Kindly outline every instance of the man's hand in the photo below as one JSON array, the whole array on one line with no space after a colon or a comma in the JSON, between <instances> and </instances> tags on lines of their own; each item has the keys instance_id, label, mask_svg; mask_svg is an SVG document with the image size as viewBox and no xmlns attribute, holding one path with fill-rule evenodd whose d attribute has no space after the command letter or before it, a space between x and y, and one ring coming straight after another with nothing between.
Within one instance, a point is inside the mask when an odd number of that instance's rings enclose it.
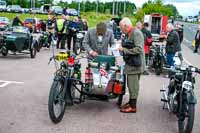
<instances>
[{"instance_id":1,"label":"man's hand","mask_svg":"<svg viewBox=\"0 0 200 133\"><path fill-rule=\"evenodd\" d=\"M98 53L94 51L90 54L94 57L98 55Z\"/></svg>"},{"instance_id":2,"label":"man's hand","mask_svg":"<svg viewBox=\"0 0 200 133\"><path fill-rule=\"evenodd\" d=\"M121 52L123 52L124 49L121 47L120 47L117 49Z\"/></svg>"}]
</instances>

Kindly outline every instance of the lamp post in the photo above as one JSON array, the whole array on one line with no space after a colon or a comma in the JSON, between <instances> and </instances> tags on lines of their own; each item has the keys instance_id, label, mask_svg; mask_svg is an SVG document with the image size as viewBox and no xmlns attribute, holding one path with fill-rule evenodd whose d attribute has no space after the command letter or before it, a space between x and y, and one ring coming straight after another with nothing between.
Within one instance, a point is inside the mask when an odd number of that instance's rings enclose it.
<instances>
[{"instance_id":1,"label":"lamp post","mask_svg":"<svg viewBox=\"0 0 200 133\"><path fill-rule=\"evenodd\" d=\"M115 13L115 0L113 0L113 7L112 14L114 17Z\"/></svg>"},{"instance_id":2,"label":"lamp post","mask_svg":"<svg viewBox=\"0 0 200 133\"><path fill-rule=\"evenodd\" d=\"M126 0L124 0L124 16L126 13Z\"/></svg>"},{"instance_id":3,"label":"lamp post","mask_svg":"<svg viewBox=\"0 0 200 133\"><path fill-rule=\"evenodd\" d=\"M98 0L96 0L96 15L98 12Z\"/></svg>"}]
</instances>

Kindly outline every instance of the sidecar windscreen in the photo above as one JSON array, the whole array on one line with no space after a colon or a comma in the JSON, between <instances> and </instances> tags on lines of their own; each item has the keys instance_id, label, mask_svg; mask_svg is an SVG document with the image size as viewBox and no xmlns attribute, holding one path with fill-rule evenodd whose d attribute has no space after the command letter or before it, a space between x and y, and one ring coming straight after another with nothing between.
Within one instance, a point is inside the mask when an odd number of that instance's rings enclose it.
<instances>
[{"instance_id":1,"label":"sidecar windscreen","mask_svg":"<svg viewBox=\"0 0 200 133\"><path fill-rule=\"evenodd\" d=\"M94 62L101 63L105 63L110 65L108 66L115 66L115 57L114 56L106 55L100 55L96 57L95 56Z\"/></svg>"}]
</instances>

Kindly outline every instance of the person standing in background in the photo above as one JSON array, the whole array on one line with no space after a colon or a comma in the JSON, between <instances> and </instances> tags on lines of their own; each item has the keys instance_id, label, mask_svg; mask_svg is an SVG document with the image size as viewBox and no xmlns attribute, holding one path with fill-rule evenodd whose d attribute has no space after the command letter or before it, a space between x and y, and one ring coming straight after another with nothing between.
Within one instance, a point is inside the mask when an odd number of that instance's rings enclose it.
<instances>
[{"instance_id":1,"label":"person standing in background","mask_svg":"<svg viewBox=\"0 0 200 133\"><path fill-rule=\"evenodd\" d=\"M152 37L151 33L148 29L149 25L148 23L144 23L143 26L142 30L141 30L144 35L144 48L145 56L146 66L148 65L148 62L150 50L150 46L152 45ZM148 67L146 67L145 72L142 74L146 75L149 75L147 68Z\"/></svg>"},{"instance_id":2,"label":"person standing in background","mask_svg":"<svg viewBox=\"0 0 200 133\"><path fill-rule=\"evenodd\" d=\"M200 42L200 24L199 26L195 36L195 48L194 53L197 53L198 51L199 46Z\"/></svg>"}]
</instances>

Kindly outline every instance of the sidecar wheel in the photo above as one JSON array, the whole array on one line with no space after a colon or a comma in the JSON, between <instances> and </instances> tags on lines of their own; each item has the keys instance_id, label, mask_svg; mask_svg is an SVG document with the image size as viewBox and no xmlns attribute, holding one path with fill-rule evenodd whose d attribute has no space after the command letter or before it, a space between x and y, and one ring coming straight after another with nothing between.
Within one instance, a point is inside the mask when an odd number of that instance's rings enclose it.
<instances>
[{"instance_id":1,"label":"sidecar wheel","mask_svg":"<svg viewBox=\"0 0 200 133\"><path fill-rule=\"evenodd\" d=\"M3 56L7 56L8 52L9 51L5 48L2 48L2 54Z\"/></svg>"}]
</instances>

